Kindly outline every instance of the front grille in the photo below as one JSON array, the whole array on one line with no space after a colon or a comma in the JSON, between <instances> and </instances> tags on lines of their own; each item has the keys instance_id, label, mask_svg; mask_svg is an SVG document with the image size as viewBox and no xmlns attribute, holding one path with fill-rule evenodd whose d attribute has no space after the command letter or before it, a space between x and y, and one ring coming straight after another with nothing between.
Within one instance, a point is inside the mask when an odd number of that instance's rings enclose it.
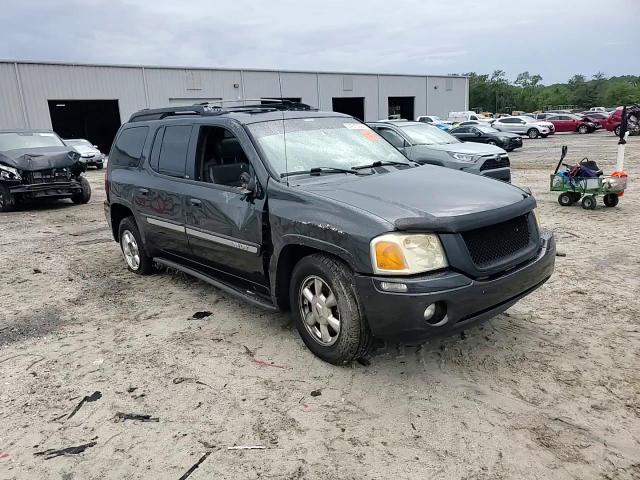
<instances>
[{"instance_id":1,"label":"front grille","mask_svg":"<svg viewBox=\"0 0 640 480\"><path fill-rule=\"evenodd\" d=\"M501 156L487 159L480 167L480 171L491 170L493 169L509 167L510 163L508 156Z\"/></svg>"},{"instance_id":2,"label":"front grille","mask_svg":"<svg viewBox=\"0 0 640 480\"><path fill-rule=\"evenodd\" d=\"M461 234L473 261L476 266L483 267L492 264L515 254L529 245L530 237L528 215L523 215L501 223L465 232Z\"/></svg>"},{"instance_id":3,"label":"front grille","mask_svg":"<svg viewBox=\"0 0 640 480\"><path fill-rule=\"evenodd\" d=\"M70 171L66 168L62 168L60 169L51 169L43 170L32 172L28 172L26 176L27 183L32 184L50 183L57 182L64 182L68 181L71 176Z\"/></svg>"}]
</instances>

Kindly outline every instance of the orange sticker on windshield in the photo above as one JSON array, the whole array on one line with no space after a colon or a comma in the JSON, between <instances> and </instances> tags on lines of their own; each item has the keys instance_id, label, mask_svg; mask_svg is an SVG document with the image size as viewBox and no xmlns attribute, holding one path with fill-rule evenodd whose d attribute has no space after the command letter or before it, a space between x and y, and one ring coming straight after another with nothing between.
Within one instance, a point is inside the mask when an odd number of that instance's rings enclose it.
<instances>
[{"instance_id":1,"label":"orange sticker on windshield","mask_svg":"<svg viewBox=\"0 0 640 480\"><path fill-rule=\"evenodd\" d=\"M378 142L380 137L373 131L371 130L361 130L360 133L365 137L371 141Z\"/></svg>"}]
</instances>

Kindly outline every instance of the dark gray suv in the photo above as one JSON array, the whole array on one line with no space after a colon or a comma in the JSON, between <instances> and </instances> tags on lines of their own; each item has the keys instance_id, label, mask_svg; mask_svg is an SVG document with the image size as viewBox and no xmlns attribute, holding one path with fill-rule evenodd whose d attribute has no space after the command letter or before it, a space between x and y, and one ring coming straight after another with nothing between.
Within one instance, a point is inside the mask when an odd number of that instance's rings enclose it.
<instances>
[{"instance_id":1,"label":"dark gray suv","mask_svg":"<svg viewBox=\"0 0 640 480\"><path fill-rule=\"evenodd\" d=\"M178 269L266 309L290 309L302 339L312 352L329 363L344 364L365 354L374 336L416 342L437 334L455 331L499 314L544 283L554 271L555 243L551 233L539 229L534 212L535 200L528 192L501 182L448 169L411 162L368 126L344 114L314 111L302 104L281 103L220 108L207 105L139 111L121 128L110 153L106 181L105 213L129 269L142 275L152 272L158 265Z\"/></svg>"}]
</instances>

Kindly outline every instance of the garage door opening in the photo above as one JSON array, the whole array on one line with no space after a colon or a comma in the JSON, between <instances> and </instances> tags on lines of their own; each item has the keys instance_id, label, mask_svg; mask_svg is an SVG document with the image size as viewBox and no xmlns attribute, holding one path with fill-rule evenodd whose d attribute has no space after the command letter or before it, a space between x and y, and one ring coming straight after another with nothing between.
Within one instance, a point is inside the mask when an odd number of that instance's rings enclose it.
<instances>
[{"instance_id":1,"label":"garage door opening","mask_svg":"<svg viewBox=\"0 0 640 480\"><path fill-rule=\"evenodd\" d=\"M334 97L332 100L332 111L347 114L364 121L365 114L364 109L364 97Z\"/></svg>"},{"instance_id":2,"label":"garage door opening","mask_svg":"<svg viewBox=\"0 0 640 480\"><path fill-rule=\"evenodd\" d=\"M409 120L414 120L414 105L415 97L388 97L388 112L389 118L399 118Z\"/></svg>"},{"instance_id":3,"label":"garage door opening","mask_svg":"<svg viewBox=\"0 0 640 480\"><path fill-rule=\"evenodd\" d=\"M108 154L118 129L121 125L118 102L117 100L49 100L48 102L53 130L63 139L78 138L83 138L98 146L103 153Z\"/></svg>"}]
</instances>

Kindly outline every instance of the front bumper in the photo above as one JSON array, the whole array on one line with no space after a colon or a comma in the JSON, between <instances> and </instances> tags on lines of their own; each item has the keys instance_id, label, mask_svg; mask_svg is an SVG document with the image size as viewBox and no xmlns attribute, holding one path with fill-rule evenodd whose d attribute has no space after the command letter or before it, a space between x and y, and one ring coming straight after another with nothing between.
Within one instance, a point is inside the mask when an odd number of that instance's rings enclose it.
<instances>
[{"instance_id":1,"label":"front bumper","mask_svg":"<svg viewBox=\"0 0 640 480\"><path fill-rule=\"evenodd\" d=\"M555 261L555 240L551 232L542 232L540 249L534 259L496 278L481 280L472 278L452 270L409 278L356 276L356 289L372 332L377 337L406 342L419 342L431 337L449 333L466 328L473 324L493 317L503 312L547 281L553 272ZM446 308L446 312L436 326L424 320L424 310L436 301L442 313L442 307ZM407 293L392 293L382 290L380 282L405 283L408 288Z\"/></svg>"},{"instance_id":2,"label":"front bumper","mask_svg":"<svg viewBox=\"0 0 640 480\"><path fill-rule=\"evenodd\" d=\"M73 181L67 182L54 182L46 183L24 184L16 184L9 187L11 194L20 194L29 196L30 198L53 197L68 197L80 192L82 188L79 182Z\"/></svg>"}]
</instances>

